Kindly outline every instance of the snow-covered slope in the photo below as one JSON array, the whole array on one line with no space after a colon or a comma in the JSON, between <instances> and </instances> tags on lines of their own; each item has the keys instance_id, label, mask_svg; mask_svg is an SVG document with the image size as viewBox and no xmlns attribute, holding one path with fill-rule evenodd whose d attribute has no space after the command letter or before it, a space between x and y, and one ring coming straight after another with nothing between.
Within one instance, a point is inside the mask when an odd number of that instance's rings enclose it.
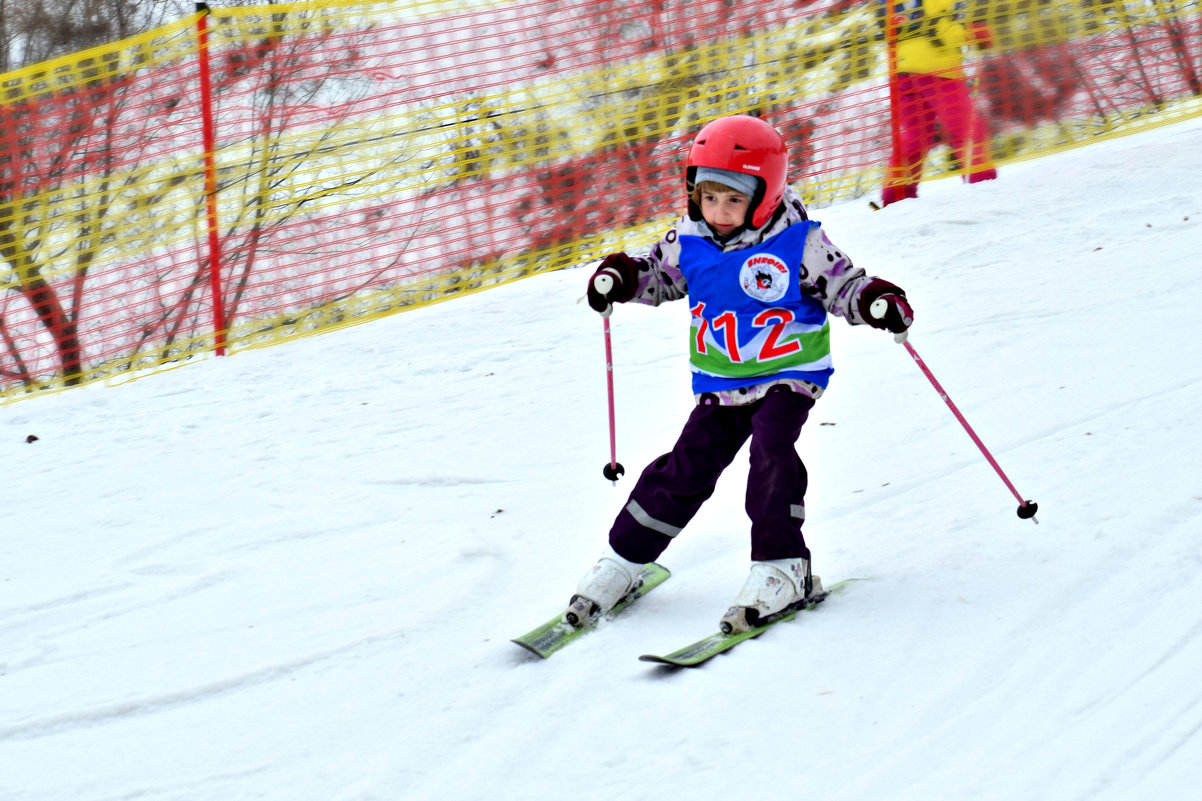
<instances>
[{"instance_id":1,"label":"snow-covered slope","mask_svg":"<svg viewBox=\"0 0 1202 801\"><path fill-rule=\"evenodd\" d=\"M3 521L0 539L0 798L27 801L193 800L638 799L819 798L830 801L1182 800L1202 784L1202 277L1202 119L1005 169L999 181L970 187L946 181L923 187L923 197L875 213L857 204L823 210L824 225L859 264L906 287L918 313L911 341L1024 494L1040 502L1039 526L1015 517L1015 502L904 351L884 333L834 323L837 373L799 445L811 473L806 535L823 578L868 577L827 604L696 671L669 672L635 660L710 632L744 577L748 555L741 459L688 531L662 557L675 576L627 614L544 663L507 641L557 612L601 549L610 522L643 465L670 446L689 408L685 304L619 309L613 319L619 457L629 474L614 487L600 476L608 451L601 321L580 303L585 271L556 273L293 345L214 360L118 387L81 389L0 408Z\"/></svg>"}]
</instances>

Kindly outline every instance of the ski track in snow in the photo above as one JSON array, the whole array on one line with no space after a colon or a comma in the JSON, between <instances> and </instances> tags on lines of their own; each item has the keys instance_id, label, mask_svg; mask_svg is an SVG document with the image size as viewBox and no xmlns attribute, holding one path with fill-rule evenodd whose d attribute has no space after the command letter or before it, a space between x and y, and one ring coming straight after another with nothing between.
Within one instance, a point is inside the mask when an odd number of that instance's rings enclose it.
<instances>
[{"instance_id":1,"label":"ski track in snow","mask_svg":"<svg viewBox=\"0 0 1202 801\"><path fill-rule=\"evenodd\" d=\"M201 686L186 689L176 693L136 699L125 703L42 719L33 720L18 725L0 728L0 740L51 736L72 729L103 724L115 720L153 714L179 706L202 703L216 696L240 691L258 684L280 680L306 667L379 642L394 644L401 636L395 635L350 644L343 648L310 655L294 662L270 666L256 672Z\"/></svg>"}]
</instances>

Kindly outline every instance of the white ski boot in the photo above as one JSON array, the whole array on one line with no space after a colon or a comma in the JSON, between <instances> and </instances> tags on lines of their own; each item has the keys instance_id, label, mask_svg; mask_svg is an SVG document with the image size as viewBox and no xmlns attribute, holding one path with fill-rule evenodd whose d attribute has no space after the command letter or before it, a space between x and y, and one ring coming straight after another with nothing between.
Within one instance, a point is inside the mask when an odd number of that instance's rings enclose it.
<instances>
[{"instance_id":1,"label":"white ski boot","mask_svg":"<svg viewBox=\"0 0 1202 801\"><path fill-rule=\"evenodd\" d=\"M820 577L811 576L809 560L800 558L753 562L747 580L730 607L719 623L723 633L729 634L746 632L758 626L762 619L782 611L816 593L823 592Z\"/></svg>"},{"instance_id":2,"label":"white ski boot","mask_svg":"<svg viewBox=\"0 0 1202 801\"><path fill-rule=\"evenodd\" d=\"M620 601L641 584L640 573L645 565L625 560L608 546L602 556L581 580L564 615L564 619L573 626L580 627L590 624L595 618L608 612Z\"/></svg>"}]
</instances>

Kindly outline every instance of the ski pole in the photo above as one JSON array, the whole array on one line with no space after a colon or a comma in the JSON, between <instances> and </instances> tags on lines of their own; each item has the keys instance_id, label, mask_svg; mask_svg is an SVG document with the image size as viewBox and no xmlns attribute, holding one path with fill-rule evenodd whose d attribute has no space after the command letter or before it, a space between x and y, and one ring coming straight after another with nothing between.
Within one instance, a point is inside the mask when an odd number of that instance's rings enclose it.
<instances>
[{"instance_id":1,"label":"ski pole","mask_svg":"<svg viewBox=\"0 0 1202 801\"><path fill-rule=\"evenodd\" d=\"M603 321L608 397L610 460L603 469L603 475L614 484L620 476L624 474L624 468L616 459L616 432L611 331L609 317L612 312L612 305L603 316ZM598 275L593 284L603 296L607 296L609 292L613 287L613 279L607 275Z\"/></svg>"},{"instance_id":2,"label":"ski pole","mask_svg":"<svg viewBox=\"0 0 1202 801\"><path fill-rule=\"evenodd\" d=\"M1024 499L1003 471L1000 466L980 439L914 348L908 341L906 331L894 336L896 341L902 344L967 433L1004 483L1020 504L1017 510L1018 517L1022 519L1030 519L1035 523L1040 522L1034 517L1039 507L1034 501Z\"/></svg>"}]
</instances>

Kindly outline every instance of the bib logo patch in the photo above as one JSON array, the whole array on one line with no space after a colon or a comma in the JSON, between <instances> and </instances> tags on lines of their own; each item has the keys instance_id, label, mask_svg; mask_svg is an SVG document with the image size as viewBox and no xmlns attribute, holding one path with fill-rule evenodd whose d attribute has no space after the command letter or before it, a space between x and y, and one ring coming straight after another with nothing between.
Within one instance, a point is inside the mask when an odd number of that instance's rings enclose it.
<instances>
[{"instance_id":1,"label":"bib logo patch","mask_svg":"<svg viewBox=\"0 0 1202 801\"><path fill-rule=\"evenodd\" d=\"M776 302L786 295L789 284L789 270L787 265L778 257L769 253L759 253L747 259L741 267L739 279L743 291L749 296L763 302Z\"/></svg>"}]
</instances>

